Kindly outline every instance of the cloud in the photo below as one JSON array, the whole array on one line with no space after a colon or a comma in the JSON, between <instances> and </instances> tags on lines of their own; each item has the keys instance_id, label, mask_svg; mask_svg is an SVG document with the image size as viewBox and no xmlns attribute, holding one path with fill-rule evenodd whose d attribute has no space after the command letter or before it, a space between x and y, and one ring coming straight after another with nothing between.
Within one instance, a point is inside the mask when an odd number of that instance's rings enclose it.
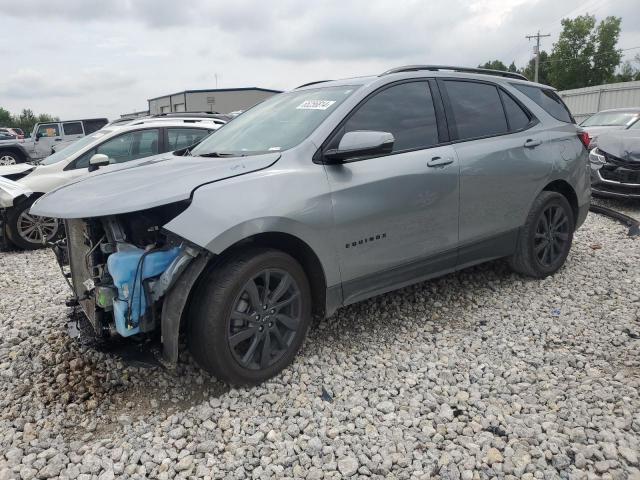
<instances>
[{"instance_id":1,"label":"cloud","mask_svg":"<svg viewBox=\"0 0 640 480\"><path fill-rule=\"evenodd\" d=\"M6 75L0 79L0 95L16 98L29 99L34 98L43 99L55 97L77 97L90 92L94 94L109 94L116 90L127 88L136 83L136 78L122 73L109 71L104 69L95 68L79 71L72 75L59 76L53 79L42 71L31 69L22 69L12 74Z\"/></svg>"}]
</instances>

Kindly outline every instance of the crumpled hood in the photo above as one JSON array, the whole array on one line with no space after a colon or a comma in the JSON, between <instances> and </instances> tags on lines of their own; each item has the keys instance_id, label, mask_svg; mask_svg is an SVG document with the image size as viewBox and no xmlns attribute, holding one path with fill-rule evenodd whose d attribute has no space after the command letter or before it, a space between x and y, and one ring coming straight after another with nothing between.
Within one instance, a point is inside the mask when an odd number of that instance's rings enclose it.
<instances>
[{"instance_id":1,"label":"crumpled hood","mask_svg":"<svg viewBox=\"0 0 640 480\"><path fill-rule=\"evenodd\" d=\"M189 199L193 191L200 186L209 183L267 168L280 158L280 152L246 157L214 158L166 155L157 156L137 161L103 167L89 175L52 191L37 200L31 208L30 212L36 215L59 218L85 218L119 214L143 210L183 200Z\"/></svg>"},{"instance_id":2,"label":"crumpled hood","mask_svg":"<svg viewBox=\"0 0 640 480\"><path fill-rule=\"evenodd\" d=\"M30 170L34 170L35 166L30 164L24 163L20 163L22 164L8 165L4 166L0 166L0 177L22 173Z\"/></svg>"},{"instance_id":3,"label":"crumpled hood","mask_svg":"<svg viewBox=\"0 0 640 480\"><path fill-rule=\"evenodd\" d=\"M29 197L32 193L32 191L25 187L11 180L0 177L0 208L7 208L13 206L13 201L17 198L23 195Z\"/></svg>"},{"instance_id":4,"label":"crumpled hood","mask_svg":"<svg viewBox=\"0 0 640 480\"><path fill-rule=\"evenodd\" d=\"M640 130L623 130L600 135L597 140L597 145L598 149L619 159L629 162L640 162Z\"/></svg>"}]
</instances>

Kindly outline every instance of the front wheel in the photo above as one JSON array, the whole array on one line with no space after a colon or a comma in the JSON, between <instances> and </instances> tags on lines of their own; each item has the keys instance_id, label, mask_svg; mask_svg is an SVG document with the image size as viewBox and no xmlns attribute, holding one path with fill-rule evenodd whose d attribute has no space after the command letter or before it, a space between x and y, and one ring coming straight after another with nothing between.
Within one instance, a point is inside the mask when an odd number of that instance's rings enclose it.
<instances>
[{"instance_id":1,"label":"front wheel","mask_svg":"<svg viewBox=\"0 0 640 480\"><path fill-rule=\"evenodd\" d=\"M54 218L44 217L30 214L29 210L35 200L28 199L7 210L7 218L6 231L8 239L17 247L22 249L31 250L41 248L45 246L44 241L52 241L57 239L60 235L62 228L60 221Z\"/></svg>"},{"instance_id":2,"label":"front wheel","mask_svg":"<svg viewBox=\"0 0 640 480\"><path fill-rule=\"evenodd\" d=\"M188 330L188 343L192 354L200 366L221 380L234 385L255 385L275 375L291 363L304 340L311 318L311 297L309 284L304 271L297 261L285 253L276 250L256 248L240 253L215 266L205 275L193 297Z\"/></svg>"},{"instance_id":3,"label":"front wheel","mask_svg":"<svg viewBox=\"0 0 640 480\"><path fill-rule=\"evenodd\" d=\"M563 266L571 248L575 224L573 211L566 197L558 193L544 190L534 201L525 224L520 230L516 252L510 259L511 266L516 272L536 278L544 278L558 271Z\"/></svg>"},{"instance_id":4,"label":"front wheel","mask_svg":"<svg viewBox=\"0 0 640 480\"><path fill-rule=\"evenodd\" d=\"M4 166L13 165L20 163L24 160L22 157L16 153L9 151L3 150L5 151L0 151L0 166Z\"/></svg>"}]
</instances>

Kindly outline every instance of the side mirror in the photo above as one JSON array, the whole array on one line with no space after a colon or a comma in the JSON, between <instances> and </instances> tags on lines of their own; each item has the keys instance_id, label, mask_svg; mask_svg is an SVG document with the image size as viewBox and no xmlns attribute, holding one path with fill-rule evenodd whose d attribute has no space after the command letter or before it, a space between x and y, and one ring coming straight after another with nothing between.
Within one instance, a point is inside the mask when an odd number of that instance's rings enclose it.
<instances>
[{"instance_id":1,"label":"side mirror","mask_svg":"<svg viewBox=\"0 0 640 480\"><path fill-rule=\"evenodd\" d=\"M43 134L41 133L36 133L35 137L35 141L38 141L42 136L43 138Z\"/></svg>"},{"instance_id":2,"label":"side mirror","mask_svg":"<svg viewBox=\"0 0 640 480\"><path fill-rule=\"evenodd\" d=\"M96 170L102 166L109 165L110 161L108 156L104 154L94 154L89 161L89 165L88 170L91 172Z\"/></svg>"},{"instance_id":3,"label":"side mirror","mask_svg":"<svg viewBox=\"0 0 640 480\"><path fill-rule=\"evenodd\" d=\"M345 133L340 142L338 148L329 150L324 153L324 157L328 163L335 164L344 163L356 158L377 155L391 154L395 140L394 135L388 132L361 130L363 131L354 131Z\"/></svg>"}]
</instances>

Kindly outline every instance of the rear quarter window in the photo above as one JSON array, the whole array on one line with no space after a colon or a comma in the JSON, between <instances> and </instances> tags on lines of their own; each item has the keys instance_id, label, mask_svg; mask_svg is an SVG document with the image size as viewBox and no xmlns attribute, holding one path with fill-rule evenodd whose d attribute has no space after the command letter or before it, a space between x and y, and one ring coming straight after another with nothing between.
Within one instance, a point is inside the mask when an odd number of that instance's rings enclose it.
<instances>
[{"instance_id":1,"label":"rear quarter window","mask_svg":"<svg viewBox=\"0 0 640 480\"><path fill-rule=\"evenodd\" d=\"M568 123L576 123L570 112L562 100L555 91L546 88L536 87L528 85L514 84L510 84L533 101L550 115L558 120Z\"/></svg>"}]
</instances>

